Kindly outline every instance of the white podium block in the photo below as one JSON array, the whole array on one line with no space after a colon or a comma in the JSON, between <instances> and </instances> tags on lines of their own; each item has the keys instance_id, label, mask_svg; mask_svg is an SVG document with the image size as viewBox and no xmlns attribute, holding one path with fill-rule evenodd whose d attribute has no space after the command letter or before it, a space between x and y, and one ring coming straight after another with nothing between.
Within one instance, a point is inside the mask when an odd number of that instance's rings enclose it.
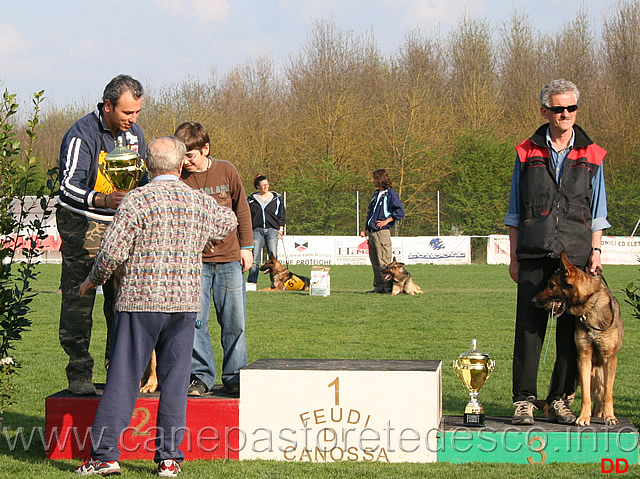
<instances>
[{"instance_id":1,"label":"white podium block","mask_svg":"<svg viewBox=\"0 0 640 479\"><path fill-rule=\"evenodd\" d=\"M239 419L239 459L267 459L300 462L366 461L392 462L437 462L437 435L442 415L442 361L386 360L351 360L261 359L241 371Z\"/></svg>"}]
</instances>

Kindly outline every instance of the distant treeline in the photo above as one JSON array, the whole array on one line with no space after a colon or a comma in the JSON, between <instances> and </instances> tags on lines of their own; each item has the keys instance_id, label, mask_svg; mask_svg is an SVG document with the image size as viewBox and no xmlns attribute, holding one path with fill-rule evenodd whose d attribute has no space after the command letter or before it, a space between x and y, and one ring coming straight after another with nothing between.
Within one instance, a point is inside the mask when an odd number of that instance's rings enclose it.
<instances>
[{"instance_id":1,"label":"distant treeline","mask_svg":"<svg viewBox=\"0 0 640 479\"><path fill-rule=\"evenodd\" d=\"M578 122L594 140L608 151L605 172L612 235L629 235L640 216L640 180L638 170L640 147L640 0L622 1L599 21L600 33L595 32L587 9L580 10L561 29L547 33L533 29L527 17L516 10L504 25L490 25L486 20L464 17L446 37L426 37L418 30L408 33L396 52L383 56L372 37L338 30L332 22L318 21L297 55L277 72L270 58L256 58L220 76L213 73L207 81L193 79L147 91L140 121L148 138L173 132L183 120L203 122L212 136L212 155L235 163L249 192L256 174L267 174L275 191L288 191L288 232L298 234L353 234L355 227L355 190L368 193L361 197L360 214L364 214L372 189L371 172L378 167L387 168L408 212L398 231L404 235L431 235L437 232L437 197L440 190L441 234L483 235L503 232L516 144L530 136L542 122L537 95L543 85L555 78L571 79L581 90ZM95 105L79 105L50 109L44 117L35 152L46 167L55 166L61 137L71 124Z\"/></svg>"}]
</instances>

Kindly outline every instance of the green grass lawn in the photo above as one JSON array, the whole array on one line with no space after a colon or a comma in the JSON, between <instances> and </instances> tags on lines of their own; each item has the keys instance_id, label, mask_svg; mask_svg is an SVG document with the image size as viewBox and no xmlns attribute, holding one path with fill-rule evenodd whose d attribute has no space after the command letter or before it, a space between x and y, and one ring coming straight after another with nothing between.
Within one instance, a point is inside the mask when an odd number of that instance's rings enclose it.
<instances>
[{"instance_id":1,"label":"green grass lawn","mask_svg":"<svg viewBox=\"0 0 640 479\"><path fill-rule=\"evenodd\" d=\"M247 336L249 363L264 358L382 359L443 360L443 411L445 415L461 415L469 396L452 369L452 361L469 348L473 338L477 338L479 347L497 361L495 372L479 394L488 416L511 416L513 409L511 398L511 365L516 287L509 277L506 266L478 265L454 266L419 265L408 268L426 294L412 297L363 294L371 288L372 274L369 266L335 266L331 268L331 296L313 298L307 293L289 292L283 293L249 292L247 296ZM66 388L65 368L67 359L58 342L58 323L61 298L57 293L60 265L43 265L35 288L38 294L33 304L32 328L17 346L16 355L23 366L16 381L16 403L4 413L5 434L0 437L0 477L69 477L79 460L53 461L45 459L44 447L37 433L30 447L19 446L9 451L7 436L13 438L19 427L29 432L45 424L45 397ZM184 478L235 477L454 477L465 476L488 477L600 477L600 465L551 464L539 466L476 464L377 464L363 463L297 464L263 461L190 461L183 465ZM624 346L620 352L615 392L616 415L629 418L639 428L637 369L635 355L639 348L640 322L632 317L621 290L631 281L638 281L640 274L637 266L606 266L606 279L621 303L626 332ZM91 349L96 362L95 382L104 382L106 374L102 365L106 330L98 297ZM126 477L149 477L155 467L150 461L123 461L121 465ZM556 351L552 341L546 362L540 366L540 392L546 391ZM211 325L214 350L219 367L221 360L218 329L213 319ZM291 269L296 273L308 275L311 267L298 266ZM640 475L640 466L633 466L626 475ZM260 276L258 288L267 287L268 277Z\"/></svg>"}]
</instances>

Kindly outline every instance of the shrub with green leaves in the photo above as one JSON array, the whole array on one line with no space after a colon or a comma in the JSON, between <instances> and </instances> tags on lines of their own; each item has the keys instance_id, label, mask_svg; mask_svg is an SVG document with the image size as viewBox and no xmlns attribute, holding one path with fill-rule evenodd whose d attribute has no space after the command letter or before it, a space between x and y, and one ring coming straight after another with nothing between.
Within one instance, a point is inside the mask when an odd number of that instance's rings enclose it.
<instances>
[{"instance_id":1,"label":"shrub with green leaves","mask_svg":"<svg viewBox=\"0 0 640 479\"><path fill-rule=\"evenodd\" d=\"M43 224L51 213L49 206L55 186L54 179L55 171L51 169L47 183L39 188L35 199L26 195L32 185L38 169L33 151L33 145L39 125L40 105L44 98L42 91L33 95L33 111L26 128L27 145L23 148L16 136L16 126L14 122L19 107L15 95L5 91L0 102L0 413L13 403L12 396L13 389L12 380L20 365L10 354L15 348L13 343L22 339L22 333L29 329L31 322L29 315L31 311L30 306L35 294L31 286L37 275L36 266L40 255L39 242L47 237ZM35 214L38 205L41 211Z\"/></svg>"}]
</instances>

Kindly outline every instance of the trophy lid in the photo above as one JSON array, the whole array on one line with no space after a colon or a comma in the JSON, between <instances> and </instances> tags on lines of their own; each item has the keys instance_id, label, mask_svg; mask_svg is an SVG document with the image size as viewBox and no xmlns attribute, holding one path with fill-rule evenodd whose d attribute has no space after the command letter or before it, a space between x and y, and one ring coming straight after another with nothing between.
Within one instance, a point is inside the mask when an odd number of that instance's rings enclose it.
<instances>
[{"instance_id":1,"label":"trophy lid","mask_svg":"<svg viewBox=\"0 0 640 479\"><path fill-rule=\"evenodd\" d=\"M465 358L470 359L489 359L489 355L478 349L476 339L473 339L471 348L465 352L460 354L459 357L461 359Z\"/></svg>"},{"instance_id":2,"label":"trophy lid","mask_svg":"<svg viewBox=\"0 0 640 479\"><path fill-rule=\"evenodd\" d=\"M117 161L138 160L140 155L136 152L124 146L123 143L122 137L118 137L117 142L117 146L109 153L105 156L105 161Z\"/></svg>"}]
</instances>

